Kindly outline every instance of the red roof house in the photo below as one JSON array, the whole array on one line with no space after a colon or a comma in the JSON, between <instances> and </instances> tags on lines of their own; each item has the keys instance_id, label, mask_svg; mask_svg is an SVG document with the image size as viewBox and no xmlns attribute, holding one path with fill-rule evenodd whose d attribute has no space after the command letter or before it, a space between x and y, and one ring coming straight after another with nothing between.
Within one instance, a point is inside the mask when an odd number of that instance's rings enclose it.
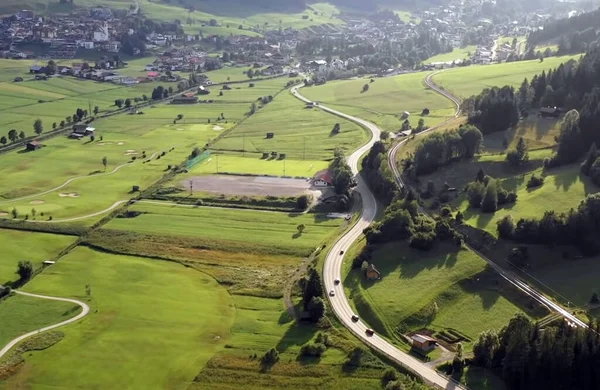
<instances>
[{"instance_id":1,"label":"red roof house","mask_svg":"<svg viewBox=\"0 0 600 390\"><path fill-rule=\"evenodd\" d=\"M333 185L333 178L331 174L328 169L327 169L320 171L315 174L312 180L314 186L320 187L324 187Z\"/></svg>"}]
</instances>

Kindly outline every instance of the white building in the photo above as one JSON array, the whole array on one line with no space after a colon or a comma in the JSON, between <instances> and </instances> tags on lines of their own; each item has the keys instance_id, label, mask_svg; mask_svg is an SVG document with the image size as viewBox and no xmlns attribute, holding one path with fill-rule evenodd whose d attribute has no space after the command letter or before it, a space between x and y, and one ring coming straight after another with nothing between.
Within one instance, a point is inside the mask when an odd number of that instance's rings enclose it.
<instances>
[{"instance_id":1,"label":"white building","mask_svg":"<svg viewBox=\"0 0 600 390\"><path fill-rule=\"evenodd\" d=\"M98 27L96 31L94 31L93 38L94 42L108 42L110 37L109 38L108 26L106 22L101 25L103 26Z\"/></svg>"}]
</instances>

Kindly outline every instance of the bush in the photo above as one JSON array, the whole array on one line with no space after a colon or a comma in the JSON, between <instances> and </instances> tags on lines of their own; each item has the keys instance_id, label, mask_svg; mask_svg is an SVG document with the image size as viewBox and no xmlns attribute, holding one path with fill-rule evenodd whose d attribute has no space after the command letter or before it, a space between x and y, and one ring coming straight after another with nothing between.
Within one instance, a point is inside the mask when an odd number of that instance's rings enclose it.
<instances>
[{"instance_id":1,"label":"bush","mask_svg":"<svg viewBox=\"0 0 600 390\"><path fill-rule=\"evenodd\" d=\"M21 260L23 261L19 261L18 266L17 273L22 281L26 281L30 279L30 278L33 273L33 265L31 261L27 261Z\"/></svg>"},{"instance_id":2,"label":"bush","mask_svg":"<svg viewBox=\"0 0 600 390\"><path fill-rule=\"evenodd\" d=\"M390 367L384 371L382 379L382 385L385 386L390 382L396 381L400 378L396 369Z\"/></svg>"},{"instance_id":3,"label":"bush","mask_svg":"<svg viewBox=\"0 0 600 390\"><path fill-rule=\"evenodd\" d=\"M539 176L538 178L534 173L528 181L526 187L529 188L534 188L542 186L544 183L544 177Z\"/></svg>"},{"instance_id":4,"label":"bush","mask_svg":"<svg viewBox=\"0 0 600 390\"><path fill-rule=\"evenodd\" d=\"M266 365L272 365L279 361L280 357L279 358L279 353L275 348L271 348L270 350L265 353L261 359L261 362Z\"/></svg>"},{"instance_id":5,"label":"bush","mask_svg":"<svg viewBox=\"0 0 600 390\"><path fill-rule=\"evenodd\" d=\"M302 195L297 198L297 206L296 204L297 209L301 210L305 210L308 208L309 204L309 199L308 195Z\"/></svg>"},{"instance_id":6,"label":"bush","mask_svg":"<svg viewBox=\"0 0 600 390\"><path fill-rule=\"evenodd\" d=\"M410 238L410 247L413 248L425 251L427 251L433 248L435 242L436 236L434 232L417 232Z\"/></svg>"},{"instance_id":7,"label":"bush","mask_svg":"<svg viewBox=\"0 0 600 390\"><path fill-rule=\"evenodd\" d=\"M323 343L319 343L318 342L314 343L309 343L302 346L300 350L300 355L306 357L321 357L323 353L327 350L327 348Z\"/></svg>"}]
</instances>

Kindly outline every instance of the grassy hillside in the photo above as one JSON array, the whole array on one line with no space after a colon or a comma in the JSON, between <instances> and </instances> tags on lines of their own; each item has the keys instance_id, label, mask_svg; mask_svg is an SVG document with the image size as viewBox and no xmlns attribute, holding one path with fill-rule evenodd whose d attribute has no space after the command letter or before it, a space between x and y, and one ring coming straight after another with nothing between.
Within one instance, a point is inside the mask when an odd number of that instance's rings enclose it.
<instances>
[{"instance_id":1,"label":"grassy hillside","mask_svg":"<svg viewBox=\"0 0 600 390\"><path fill-rule=\"evenodd\" d=\"M471 340L475 340L479 333L490 328L501 328L516 312L523 311L518 305L519 295L498 281L498 275L488 272L485 262L472 252L443 244L428 253L410 249L406 243L393 243L382 246L373 253L372 262L381 273L381 280L367 281L359 270L350 272L343 284L350 289L358 311L370 325L375 326L379 323L392 332L401 332L414 331L424 328L439 332L451 329L457 331ZM431 313L434 302L438 308L437 314ZM469 350L473 345L466 341L466 346ZM368 309L361 313L361 305ZM363 299L365 304L357 304Z\"/></svg>"},{"instance_id":2,"label":"grassy hillside","mask_svg":"<svg viewBox=\"0 0 600 390\"><path fill-rule=\"evenodd\" d=\"M468 58L469 54L474 54L476 49L476 45L470 45L472 46L467 46L463 48L454 48L452 52L439 54L435 56L431 57L424 62L425 64L438 63L446 63L454 61L459 61L464 60Z\"/></svg>"},{"instance_id":3,"label":"grassy hillside","mask_svg":"<svg viewBox=\"0 0 600 390\"><path fill-rule=\"evenodd\" d=\"M536 74L552 69L569 60L580 58L576 55L574 56L553 57L545 59L542 63L538 60L526 61L488 65L471 66L460 68L454 68L450 70L439 73L434 78L435 82L459 96L465 98L478 93L483 89L495 86L511 85L517 87L523 82L524 78L530 79Z\"/></svg>"},{"instance_id":4,"label":"grassy hillside","mask_svg":"<svg viewBox=\"0 0 600 390\"><path fill-rule=\"evenodd\" d=\"M322 86L306 88L301 90L302 94L312 100L319 101L332 107L374 122L383 128L390 131L397 131L401 126L403 121L401 117L405 110L412 114L409 119L415 128L424 108L428 108L430 112L429 116L423 118L427 126L433 126L453 115L454 107L451 102L438 94L426 88L423 83L426 73L412 73L388 78L377 78L373 83L368 79L349 80L329 82ZM362 89L365 84L369 85L368 91L362 93Z\"/></svg>"}]
</instances>

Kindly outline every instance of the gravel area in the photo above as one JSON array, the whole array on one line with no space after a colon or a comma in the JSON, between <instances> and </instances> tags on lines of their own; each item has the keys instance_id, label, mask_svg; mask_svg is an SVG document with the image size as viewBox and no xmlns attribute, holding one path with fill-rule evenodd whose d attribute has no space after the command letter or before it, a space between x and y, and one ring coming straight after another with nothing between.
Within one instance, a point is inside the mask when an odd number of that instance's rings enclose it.
<instances>
[{"instance_id":1,"label":"gravel area","mask_svg":"<svg viewBox=\"0 0 600 390\"><path fill-rule=\"evenodd\" d=\"M309 181L304 179L281 178L248 176L222 175L204 175L190 178L181 182L180 185L184 188L188 189L190 179L193 183L193 187L194 191L210 192L219 194L232 195L259 196L296 196L305 193L310 189L311 185Z\"/></svg>"}]
</instances>

